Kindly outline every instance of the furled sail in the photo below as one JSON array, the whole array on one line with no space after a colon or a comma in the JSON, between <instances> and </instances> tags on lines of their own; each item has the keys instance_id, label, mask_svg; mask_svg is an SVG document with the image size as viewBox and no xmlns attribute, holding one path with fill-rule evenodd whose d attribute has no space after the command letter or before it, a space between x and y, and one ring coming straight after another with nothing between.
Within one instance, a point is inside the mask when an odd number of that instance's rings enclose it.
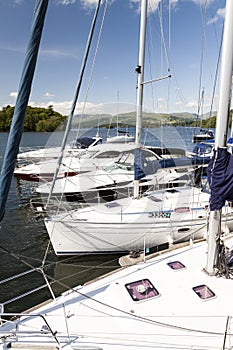
<instances>
[{"instance_id":1,"label":"furled sail","mask_svg":"<svg viewBox=\"0 0 233 350\"><path fill-rule=\"evenodd\" d=\"M208 179L211 191L210 202L210 210L220 210L224 205L226 200L227 201L233 202L233 158L232 154L227 151L227 148L219 148L215 150L212 158L209 164L207 169Z\"/></svg>"},{"instance_id":2,"label":"furled sail","mask_svg":"<svg viewBox=\"0 0 233 350\"><path fill-rule=\"evenodd\" d=\"M45 17L49 0L37 0L36 3L33 18L30 38L25 58L23 69L19 86L19 90L14 111L12 122L5 153L2 166L0 181L0 220L1 222L4 216L6 203L16 162L23 130L25 116L31 89L39 48Z\"/></svg>"}]
</instances>

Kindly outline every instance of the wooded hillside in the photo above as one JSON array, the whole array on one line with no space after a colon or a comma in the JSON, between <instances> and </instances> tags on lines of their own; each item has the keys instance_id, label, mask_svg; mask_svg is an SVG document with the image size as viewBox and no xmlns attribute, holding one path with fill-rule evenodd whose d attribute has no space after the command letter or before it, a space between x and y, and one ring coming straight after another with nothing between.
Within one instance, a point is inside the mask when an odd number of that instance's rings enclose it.
<instances>
[{"instance_id":1,"label":"wooded hillside","mask_svg":"<svg viewBox=\"0 0 233 350\"><path fill-rule=\"evenodd\" d=\"M49 106L48 108L35 107L35 108L28 106L27 108L24 125L24 131L39 132L51 132L55 130L59 125L65 121L67 117L63 116L59 113L53 110L53 106ZM9 132L14 111L14 107L10 106L7 106L2 108L0 112L0 132Z\"/></svg>"}]
</instances>

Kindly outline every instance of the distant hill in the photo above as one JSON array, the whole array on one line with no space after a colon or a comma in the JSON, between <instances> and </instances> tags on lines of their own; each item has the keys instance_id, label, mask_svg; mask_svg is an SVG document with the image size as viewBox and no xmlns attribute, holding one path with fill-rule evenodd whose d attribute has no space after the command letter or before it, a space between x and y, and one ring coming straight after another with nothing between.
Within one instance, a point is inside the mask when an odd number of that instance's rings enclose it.
<instances>
[{"instance_id":1,"label":"distant hill","mask_svg":"<svg viewBox=\"0 0 233 350\"><path fill-rule=\"evenodd\" d=\"M108 114L95 115L91 115L75 116L73 124L73 127L77 127L80 123L81 127L86 128L90 128L98 125L99 126L108 128L117 126L117 119L118 121L118 127L127 127L135 126L136 120L136 112L129 112L131 113L126 113L113 116ZM185 113L176 113L166 114L148 113L144 112L142 119L142 128L152 127L156 127L162 125L171 125L176 126L180 125L187 126L191 126L196 120L196 115L194 114L183 112Z\"/></svg>"},{"instance_id":2,"label":"distant hill","mask_svg":"<svg viewBox=\"0 0 233 350\"><path fill-rule=\"evenodd\" d=\"M168 114L164 113L149 113L143 112L142 123L142 128L149 128L158 127L162 125L177 126L192 126L215 127L216 117L210 117L210 113L207 113L197 120L197 115L189 113L172 113ZM58 128L64 131L67 119L68 118L53 110L53 106L52 105L47 108L33 107L28 106L26 112L24 126L24 131L52 132ZM73 119L72 124L72 128L94 128L98 127L113 128L118 126L120 128L135 127L136 123L136 112L131 112L113 116L109 114L85 114L81 116L76 115ZM14 106L5 106L0 111L0 131L5 132L9 131L14 111ZM215 111L212 115L216 115Z\"/></svg>"}]
</instances>

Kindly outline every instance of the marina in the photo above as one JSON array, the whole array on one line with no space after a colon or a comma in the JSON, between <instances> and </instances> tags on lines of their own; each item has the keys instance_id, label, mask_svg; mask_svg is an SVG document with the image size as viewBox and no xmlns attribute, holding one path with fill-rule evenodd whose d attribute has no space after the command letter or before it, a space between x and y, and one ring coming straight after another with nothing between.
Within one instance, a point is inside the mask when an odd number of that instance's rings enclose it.
<instances>
[{"instance_id":1,"label":"marina","mask_svg":"<svg viewBox=\"0 0 233 350\"><path fill-rule=\"evenodd\" d=\"M18 179L15 176L12 181L5 217L1 225L2 236L1 240L2 252L0 256L2 269L1 270L1 281L25 271L26 265L19 260L24 258L33 266L38 267L41 263L48 245L49 241L43 219L31 203L37 200L36 191L38 183L30 182ZM121 256L121 254L103 256L99 255L92 257L82 257L81 261L75 257L57 257L51 245L50 244L48 259L48 275L52 278L64 280L65 287L56 283L57 293L79 284L83 284L89 280L91 271L93 278L120 266L118 260ZM176 128L164 127L163 132L167 139L166 146L171 147L175 144L179 147L183 147L189 150L193 150L192 135L195 129L182 127ZM46 146L57 145L62 137L59 133L57 136L51 133L24 133L21 144L22 151ZM41 302L51 297L46 288L36 295L40 298L35 300L35 295L24 298L17 306L17 300L13 306L22 311L32 306L36 302ZM1 285L1 302L4 302L21 294L19 290L12 289L10 297L7 283ZM155 147L159 143L160 127L147 132L147 142L150 143L154 142ZM2 160L8 136L8 133L0 133L0 164ZM26 275L24 278L24 286L26 290L31 289L31 277ZM39 286L43 280L38 273L35 273L34 284L35 287ZM97 130L83 130L83 134L95 135ZM102 129L99 134L106 140L108 130ZM7 312L12 310L12 305L7 304L6 308ZM59 270L59 274L54 275ZM71 206L72 202L67 204Z\"/></svg>"},{"instance_id":2,"label":"marina","mask_svg":"<svg viewBox=\"0 0 233 350\"><path fill-rule=\"evenodd\" d=\"M100 197L104 187L91 185L82 193L97 191L97 201L72 201L64 200L62 191L53 196L60 168L67 159L65 154L68 138L100 136L103 146L110 136L98 117L98 127L90 129L81 127L74 131L80 135L71 135L72 123L90 45L87 45L72 108L63 132L49 135L37 133L23 135L24 118L28 102L47 8L48 0L38 0L34 14L28 48L9 134L3 134L3 143L1 159L0 197L1 242L3 274L1 278L0 325L0 350L12 348L27 350L39 349L50 350L123 350L174 349L231 350L233 346L233 311L232 307L233 279L233 163L232 146L228 141L230 135L230 110L233 63L233 1L226 0L226 4L221 50L218 111L214 130L208 128L214 138L211 155L198 155L191 145L196 129L161 124L156 128L142 127L145 87L158 79L145 80L145 56L147 25L150 15L149 0L140 0L140 22L138 60L135 71L137 75L135 124L126 130L135 138L133 152L124 150L119 154L121 161L125 156L124 171L134 169L129 192L125 198L120 198L120 188L124 187L118 177L107 189L114 189L116 198ZM61 145L49 192L45 197L38 195L39 182L13 176L17 167L19 146L48 145L53 137L58 137L55 147ZM99 168L110 164L93 163L96 168L96 179L99 179ZM68 180L79 175L64 171L63 178ZM169 174L170 180L161 181L161 174ZM93 26L100 7L99 0L93 19ZM88 149L79 155L75 155L81 162ZM180 156L176 157L168 149L178 151ZM172 78L169 73L160 80ZM114 159L114 164L121 165L120 161ZM155 148L159 153L154 160ZM48 181L42 177L40 182Z\"/></svg>"}]
</instances>

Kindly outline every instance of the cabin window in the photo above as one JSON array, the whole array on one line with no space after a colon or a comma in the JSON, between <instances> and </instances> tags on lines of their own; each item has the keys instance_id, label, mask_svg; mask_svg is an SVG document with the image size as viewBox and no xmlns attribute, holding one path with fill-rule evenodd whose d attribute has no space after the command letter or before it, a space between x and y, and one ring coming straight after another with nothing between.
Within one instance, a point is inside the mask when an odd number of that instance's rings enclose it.
<instances>
[{"instance_id":1,"label":"cabin window","mask_svg":"<svg viewBox=\"0 0 233 350\"><path fill-rule=\"evenodd\" d=\"M119 156L120 152L118 151L117 151L111 150L113 151L100 152L102 153L98 154L96 158L115 158Z\"/></svg>"},{"instance_id":2,"label":"cabin window","mask_svg":"<svg viewBox=\"0 0 233 350\"><path fill-rule=\"evenodd\" d=\"M145 279L141 280L126 284L125 286L132 299L135 301L139 301L147 299L158 296L159 294L159 292L157 290L149 280L150 279Z\"/></svg>"},{"instance_id":3,"label":"cabin window","mask_svg":"<svg viewBox=\"0 0 233 350\"><path fill-rule=\"evenodd\" d=\"M194 292L197 294L200 299L204 300L208 300L214 297L215 297L215 293L206 285L202 284L204 285L198 285L200 286L193 287Z\"/></svg>"},{"instance_id":4,"label":"cabin window","mask_svg":"<svg viewBox=\"0 0 233 350\"><path fill-rule=\"evenodd\" d=\"M178 193L181 192L175 189L169 189L165 192L172 193Z\"/></svg>"},{"instance_id":5,"label":"cabin window","mask_svg":"<svg viewBox=\"0 0 233 350\"><path fill-rule=\"evenodd\" d=\"M179 261L172 261L174 262L170 262L166 264L173 270L180 270L185 268L185 265Z\"/></svg>"}]
</instances>

